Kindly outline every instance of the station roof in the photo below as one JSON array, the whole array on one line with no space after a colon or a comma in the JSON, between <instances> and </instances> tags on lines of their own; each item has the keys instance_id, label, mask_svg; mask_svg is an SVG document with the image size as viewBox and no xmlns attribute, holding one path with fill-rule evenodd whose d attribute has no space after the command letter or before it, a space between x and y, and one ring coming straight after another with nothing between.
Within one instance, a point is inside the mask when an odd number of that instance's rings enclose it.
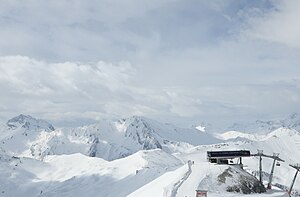
<instances>
[{"instance_id":1,"label":"station roof","mask_svg":"<svg viewBox=\"0 0 300 197\"><path fill-rule=\"evenodd\" d=\"M220 158L228 159L240 157L250 157L251 155L250 151L248 150L234 150L232 151L207 151L207 156L210 158L218 158L222 159Z\"/></svg>"}]
</instances>

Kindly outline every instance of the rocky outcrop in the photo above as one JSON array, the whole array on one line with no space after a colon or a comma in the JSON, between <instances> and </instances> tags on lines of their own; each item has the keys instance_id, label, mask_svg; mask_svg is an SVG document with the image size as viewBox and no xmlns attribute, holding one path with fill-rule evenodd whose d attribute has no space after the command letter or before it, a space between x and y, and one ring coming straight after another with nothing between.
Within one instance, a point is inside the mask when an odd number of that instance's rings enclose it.
<instances>
[{"instance_id":1,"label":"rocky outcrop","mask_svg":"<svg viewBox=\"0 0 300 197\"><path fill-rule=\"evenodd\" d=\"M222 173L218 176L218 184L220 185L224 184L227 185L226 190L228 192L234 192L246 194L255 193L261 193L266 192L266 190L262 184L255 177L243 170L237 167L229 167Z\"/></svg>"},{"instance_id":2,"label":"rocky outcrop","mask_svg":"<svg viewBox=\"0 0 300 197\"><path fill-rule=\"evenodd\" d=\"M155 135L157 135L154 130L142 117L135 116L130 119L129 118L130 125L129 123L125 132L125 137L130 138L131 138L139 144L141 145L143 150L148 150L155 149L157 148L162 149L162 146L157 139Z\"/></svg>"},{"instance_id":3,"label":"rocky outcrop","mask_svg":"<svg viewBox=\"0 0 300 197\"><path fill-rule=\"evenodd\" d=\"M22 128L26 130L38 130L53 131L55 130L53 126L51 124L44 120L38 119L36 119L28 115L26 115L20 114L20 115L13 118L7 121L6 125L7 125L9 129L13 129Z\"/></svg>"},{"instance_id":4,"label":"rocky outcrop","mask_svg":"<svg viewBox=\"0 0 300 197\"><path fill-rule=\"evenodd\" d=\"M219 193L228 192L243 194L262 193L266 192L266 190L262 184L257 180L257 178L243 170L240 166L236 165L214 165L209 167L207 171L207 175L202 179L198 186L198 189L202 190L207 190L214 193L217 192Z\"/></svg>"}]
</instances>

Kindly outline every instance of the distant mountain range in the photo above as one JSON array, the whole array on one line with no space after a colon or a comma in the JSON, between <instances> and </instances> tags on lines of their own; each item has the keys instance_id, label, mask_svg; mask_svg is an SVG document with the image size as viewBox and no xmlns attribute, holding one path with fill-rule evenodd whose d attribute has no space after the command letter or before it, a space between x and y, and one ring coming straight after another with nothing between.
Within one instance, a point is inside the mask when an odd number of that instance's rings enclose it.
<instances>
[{"instance_id":1,"label":"distant mountain range","mask_svg":"<svg viewBox=\"0 0 300 197\"><path fill-rule=\"evenodd\" d=\"M225 130L230 131L240 131L248 133L255 133L266 134L275 130L282 127L287 128L294 129L300 131L300 115L296 113L290 115L286 118L279 120L258 120L254 122L244 123L235 123L230 126Z\"/></svg>"},{"instance_id":2,"label":"distant mountain range","mask_svg":"<svg viewBox=\"0 0 300 197\"><path fill-rule=\"evenodd\" d=\"M177 127L171 124L162 123L145 117L135 116L125 119L121 119L117 121L112 121L102 120L95 124L72 128L63 128L55 129L53 125L44 120L38 119L31 116L22 114L7 121L4 125L0 126L0 149L10 154L36 158L41 160L47 155L56 155L78 153L93 157L99 157L108 160L112 160L125 157L134 153L140 150L161 149L167 152L171 153L185 150L189 147L206 144L214 144L226 140L252 140L256 141L266 138L272 132L281 128L300 130L300 115L294 114L283 120L267 121L258 120L254 122L246 124L234 124L228 128L223 130L224 132L214 134L207 132L205 126L196 126L193 128L183 128Z\"/></svg>"},{"instance_id":3,"label":"distant mountain range","mask_svg":"<svg viewBox=\"0 0 300 197\"><path fill-rule=\"evenodd\" d=\"M162 123L145 117L137 116L115 121L102 120L94 124L71 128L56 128L45 120L22 114L9 120L0 126L0 192L8 196L167 196L194 196L196 187L207 189L210 196L219 196L221 192L226 197L233 196L228 191L233 189L236 196L244 196L241 191L245 189L251 193L257 190L252 186L257 184L258 164L258 157L244 158L246 172L235 166L229 167L225 165L215 165L208 162L206 152L213 150L249 150L254 154L259 149L269 156L277 152L286 162L282 162L280 167L276 166L273 183L282 185L288 189L295 172L288 164L300 163L300 149L299 115L295 114L286 119L277 121L257 121L253 123L242 125L236 124L228 129L224 129L224 133L210 134L203 125L192 128L182 128L169 124ZM268 181L272 160L268 158L263 158L263 181ZM284 191L273 190L272 192L263 194L254 194L254 196L285 196ZM295 191L300 189L299 179L295 186Z\"/></svg>"},{"instance_id":4,"label":"distant mountain range","mask_svg":"<svg viewBox=\"0 0 300 197\"><path fill-rule=\"evenodd\" d=\"M6 125L2 126L0 138L0 147L4 150L11 154L42 159L47 155L55 155L77 153L81 153L93 157L99 157L108 160L112 160L125 157L134 153L140 150L161 149L167 152L172 152L189 147L202 144L212 144L220 141L208 133L202 132L194 128L181 128L168 124L164 124L144 117L136 116L127 119L123 119L116 121L99 121L98 123L74 128L64 128L56 129L49 123L43 120L37 119L31 116L22 114L7 121Z\"/></svg>"}]
</instances>

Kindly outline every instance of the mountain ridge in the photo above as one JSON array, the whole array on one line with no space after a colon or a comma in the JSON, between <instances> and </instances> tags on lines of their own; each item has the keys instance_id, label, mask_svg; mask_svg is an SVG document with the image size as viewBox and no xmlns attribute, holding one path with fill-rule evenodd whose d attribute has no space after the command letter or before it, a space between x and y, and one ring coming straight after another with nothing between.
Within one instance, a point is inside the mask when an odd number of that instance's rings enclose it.
<instances>
[{"instance_id":1,"label":"mountain ridge","mask_svg":"<svg viewBox=\"0 0 300 197\"><path fill-rule=\"evenodd\" d=\"M52 132L40 127L23 127L25 121L15 121L19 126L12 129L5 124L1 130L0 141L1 156L0 161L0 189L8 195L15 196L20 196L24 193L28 196L93 196L97 195L112 196L149 196L155 194L162 196L169 194L177 196L194 196L197 185L209 190L209 196L216 197L222 192L226 197L243 196L239 189L239 193L232 193L226 192L233 182L238 183L240 179L237 175L218 188L211 187L207 184L200 183L214 183L221 171L227 167L208 163L206 151L219 150L249 150L254 154L259 149L263 149L265 154L271 155L273 151L279 154L287 163L281 163L281 168L276 166L273 183L288 187L294 172L288 164L297 162L300 156L296 143L300 138L300 133L293 129L282 127L266 134L257 134L257 139L251 139L252 133L246 134L236 131L227 134L227 139L217 139L201 129L193 128L182 128L160 122L140 116L135 116L115 121L102 120L97 123L74 128L56 128ZM252 157L243 159L247 173L257 176L258 158ZM263 159L263 173L267 175L272 164L272 159ZM271 194L266 193L263 196L284 196L284 191L273 190ZM295 187L295 191L300 189L297 181ZM248 194L254 197L262 195L256 194ZM268 181L266 176L263 181Z\"/></svg>"},{"instance_id":2,"label":"mountain ridge","mask_svg":"<svg viewBox=\"0 0 300 197\"><path fill-rule=\"evenodd\" d=\"M10 132L6 133L6 137L1 139L0 144L5 149L13 148L10 153L37 158L42 160L46 155L59 154L70 154L79 152L92 157L99 157L108 160L112 160L128 156L140 150L161 149L168 152L172 152L185 149L182 147L189 147L202 144L211 144L221 141L209 134L201 132L193 128L181 128L168 124L161 123L157 121L140 116L133 116L129 118L116 121L101 120L94 124L71 128L66 128L52 129L51 125L45 121L21 114L18 116L9 120L7 124ZM12 148L15 138L17 142L23 144L18 151L16 147ZM39 132L30 132L31 129ZM6 146L8 144L11 146Z\"/></svg>"},{"instance_id":3,"label":"mountain ridge","mask_svg":"<svg viewBox=\"0 0 300 197\"><path fill-rule=\"evenodd\" d=\"M292 113L294 114L289 115L285 118L281 119L269 120L257 120L253 122L239 123L234 123L230 126L225 129L225 131L240 131L246 133L253 133L266 134L275 130L282 127L287 128L294 129L298 131L300 131L300 114L296 113Z\"/></svg>"}]
</instances>

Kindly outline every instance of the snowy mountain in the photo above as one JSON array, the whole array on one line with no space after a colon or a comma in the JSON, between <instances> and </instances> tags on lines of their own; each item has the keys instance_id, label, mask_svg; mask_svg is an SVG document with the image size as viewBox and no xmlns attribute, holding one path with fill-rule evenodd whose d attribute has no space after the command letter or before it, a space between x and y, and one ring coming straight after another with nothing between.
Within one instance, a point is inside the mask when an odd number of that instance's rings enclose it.
<instances>
[{"instance_id":1,"label":"snowy mountain","mask_svg":"<svg viewBox=\"0 0 300 197\"><path fill-rule=\"evenodd\" d=\"M208 134L201 132L196 129L189 129L179 128L169 124L165 124L139 116L134 116L130 118L117 121L100 121L95 124L69 129L64 128L54 130L53 126L45 121L35 119L30 116L21 115L8 121L6 130L3 131L5 137L1 138L0 147L14 155L19 156L33 157L41 160L47 155L55 155L81 153L88 156L95 157L99 157L110 161L116 159L128 156L140 150L161 149L170 153L178 151L183 151L188 147L203 144L211 144L221 141ZM21 146L14 146L19 143L24 144Z\"/></svg>"},{"instance_id":2,"label":"snowy mountain","mask_svg":"<svg viewBox=\"0 0 300 197\"><path fill-rule=\"evenodd\" d=\"M287 127L282 127L266 134L252 133L247 133L236 131L229 131L224 133L216 134L214 135L219 139L227 141L228 140L243 141L265 141L273 137L275 137L280 138L288 135L289 136L292 138L299 135L299 132L294 129L286 128Z\"/></svg>"},{"instance_id":3,"label":"snowy mountain","mask_svg":"<svg viewBox=\"0 0 300 197\"><path fill-rule=\"evenodd\" d=\"M22 115L22 114L9 120L5 124L0 127L0 149L5 152L9 154L17 156L22 154L25 150L26 151L30 150L31 143L37 139L41 134L53 132L55 129L51 124L44 120L34 118L28 115Z\"/></svg>"},{"instance_id":4,"label":"snowy mountain","mask_svg":"<svg viewBox=\"0 0 300 197\"><path fill-rule=\"evenodd\" d=\"M125 196L147 183L152 181L166 172L171 171L182 165L180 160L160 150L150 150L148 151L140 151L128 157L109 162L100 158L88 157L81 154L76 154L56 156L49 156L42 162L34 159L18 157L10 158L5 159L1 156L0 165L0 189L1 195L8 196L75 196Z\"/></svg>"},{"instance_id":5,"label":"snowy mountain","mask_svg":"<svg viewBox=\"0 0 300 197\"><path fill-rule=\"evenodd\" d=\"M117 121L101 121L96 124L70 129L62 129L54 132L53 135L48 135L47 140L45 141L36 141L33 145L32 149L40 155L80 153L90 156L103 158L110 161L116 159L128 156L140 150L147 150L159 148L169 152L184 150L193 145L217 143L219 140L208 134L200 132L195 129L185 129L161 123L142 117L135 116L130 118Z\"/></svg>"},{"instance_id":6,"label":"snowy mountain","mask_svg":"<svg viewBox=\"0 0 300 197\"><path fill-rule=\"evenodd\" d=\"M248 123L235 123L227 128L226 130L229 131L239 131L247 133L255 133L266 134L275 130L279 128L284 127L297 130L298 131L300 131L300 115L296 113L290 115L286 118L281 120L266 120L268 121L262 120L258 120L254 122Z\"/></svg>"},{"instance_id":7,"label":"snowy mountain","mask_svg":"<svg viewBox=\"0 0 300 197\"><path fill-rule=\"evenodd\" d=\"M213 136L199 128L180 128L170 124L165 124L144 117L136 116L116 121L100 121L95 124L72 128L55 128L45 121L34 118L30 116L20 115L10 120L0 128L0 193L6 196L130 196L195 196L195 189L208 189L209 196L218 197L243 196L245 192L250 197L287 196L285 191L275 187L263 194L256 178L258 174L258 158L250 157L243 160L245 171L234 166L210 164L207 160L207 151L216 150L250 150L253 155L259 149L264 150L265 154L279 153L286 162L275 168L273 184L288 188L296 171L288 165L300 162L300 133L295 129L284 127L278 128L270 132L256 134L239 131L231 131ZM264 157L263 162L264 185L268 182L272 160ZM300 179L296 179L294 190L300 191Z\"/></svg>"},{"instance_id":8,"label":"snowy mountain","mask_svg":"<svg viewBox=\"0 0 300 197\"><path fill-rule=\"evenodd\" d=\"M28 115L26 115L20 114L20 115L11 119L7 121L6 126L7 124L8 128L14 130L14 129L23 128L26 130L34 131L43 130L51 132L49 131L54 131L54 127L46 121L45 120L37 119L34 118Z\"/></svg>"}]
</instances>

